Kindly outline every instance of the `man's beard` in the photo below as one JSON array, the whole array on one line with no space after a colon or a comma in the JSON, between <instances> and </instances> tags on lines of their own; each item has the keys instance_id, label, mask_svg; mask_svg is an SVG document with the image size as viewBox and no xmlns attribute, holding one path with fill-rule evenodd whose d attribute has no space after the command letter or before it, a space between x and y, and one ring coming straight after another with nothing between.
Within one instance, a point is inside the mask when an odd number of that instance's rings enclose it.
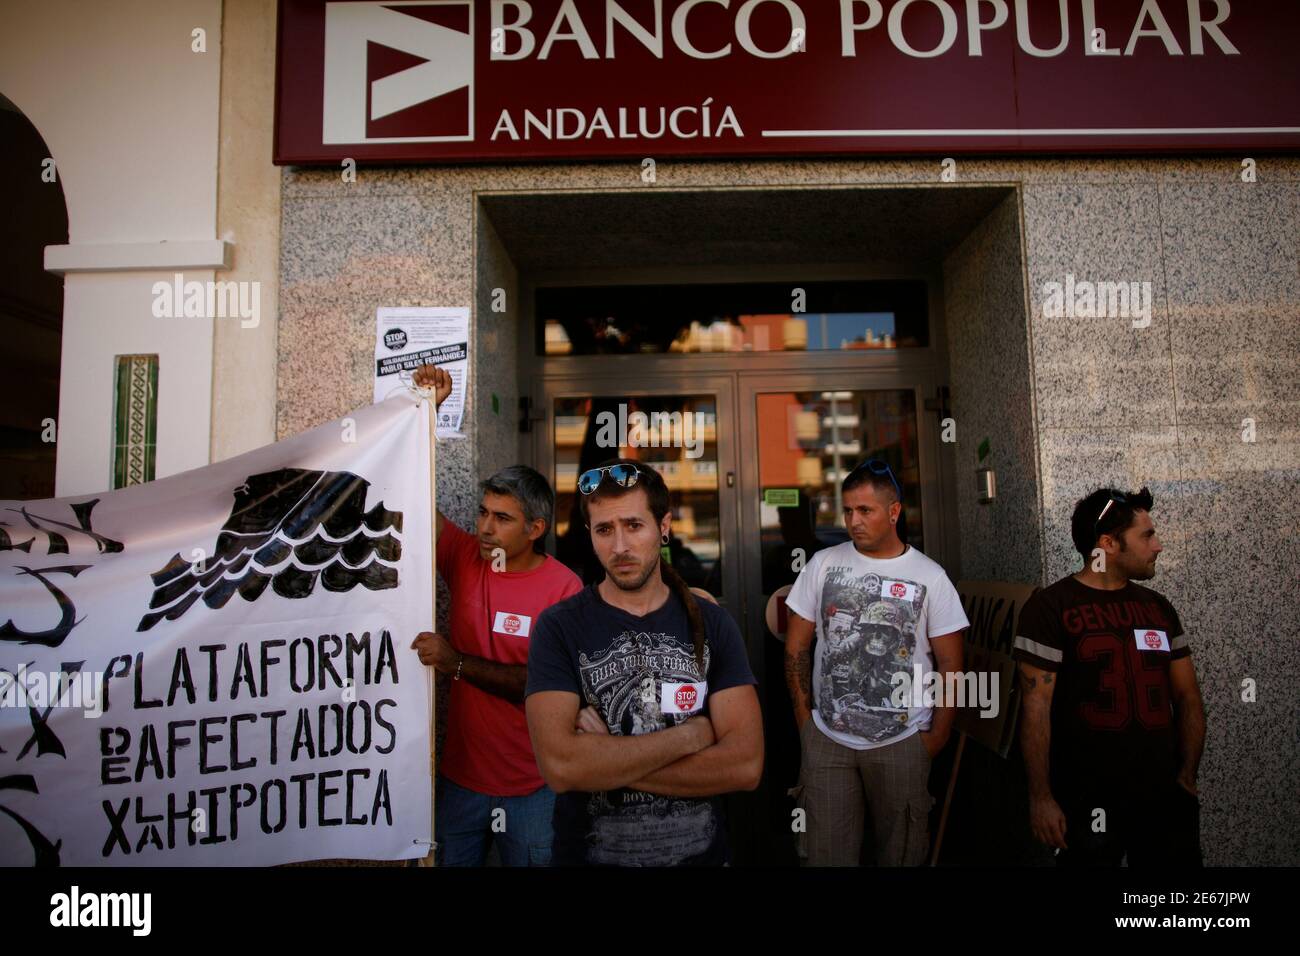
<instances>
[{"instance_id":1,"label":"man's beard","mask_svg":"<svg viewBox=\"0 0 1300 956\"><path fill-rule=\"evenodd\" d=\"M1126 577L1130 580L1144 581L1153 579L1155 576L1155 565L1140 568L1136 571L1126 571Z\"/></svg>"},{"instance_id":2,"label":"man's beard","mask_svg":"<svg viewBox=\"0 0 1300 956\"><path fill-rule=\"evenodd\" d=\"M648 567L643 574L633 582L626 582L618 578L611 572L607 571L607 577L620 589L626 591L635 591L640 589L654 572L658 569L660 559L656 558Z\"/></svg>"},{"instance_id":3,"label":"man's beard","mask_svg":"<svg viewBox=\"0 0 1300 956\"><path fill-rule=\"evenodd\" d=\"M1127 566L1128 562L1121 563L1120 567L1124 574L1127 580L1145 581L1155 577L1155 562L1153 561L1148 565L1135 565L1132 567ZM1120 545L1120 552L1125 554L1127 550L1121 538Z\"/></svg>"}]
</instances>

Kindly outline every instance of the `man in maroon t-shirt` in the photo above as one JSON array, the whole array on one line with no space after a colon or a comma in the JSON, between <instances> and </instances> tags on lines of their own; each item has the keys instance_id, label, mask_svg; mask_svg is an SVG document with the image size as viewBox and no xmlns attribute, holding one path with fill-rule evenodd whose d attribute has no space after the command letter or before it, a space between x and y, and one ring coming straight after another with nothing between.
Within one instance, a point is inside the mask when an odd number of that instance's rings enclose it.
<instances>
[{"instance_id":1,"label":"man in maroon t-shirt","mask_svg":"<svg viewBox=\"0 0 1300 956\"><path fill-rule=\"evenodd\" d=\"M1127 494L1106 487L1077 502L1072 521L1072 540L1084 559L1084 569L1034 594L1020 614L1013 656L1018 661L1023 694L1021 742L1029 784L1031 829L1038 840L1057 849L1060 865L1118 865L1126 855L1130 866L1199 866L1201 862L1196 775L1204 743L1204 714L1188 641L1176 610L1162 595L1132 582L1152 579L1161 546L1150 515L1152 496L1147 489Z\"/></svg>"},{"instance_id":2,"label":"man in maroon t-shirt","mask_svg":"<svg viewBox=\"0 0 1300 956\"><path fill-rule=\"evenodd\" d=\"M450 637L425 631L413 642L422 662L453 678L438 782L435 819L436 863L451 866L482 866L494 838L504 865L548 865L551 853L554 793L545 785L534 758L523 704L531 633L540 612L583 589L577 575L541 550L554 510L554 494L544 477L527 466L510 466L482 482L476 536L467 533L437 512L437 567L451 591ZM418 386L433 386L438 406L450 392L450 379L446 371L425 365L413 377Z\"/></svg>"}]
</instances>

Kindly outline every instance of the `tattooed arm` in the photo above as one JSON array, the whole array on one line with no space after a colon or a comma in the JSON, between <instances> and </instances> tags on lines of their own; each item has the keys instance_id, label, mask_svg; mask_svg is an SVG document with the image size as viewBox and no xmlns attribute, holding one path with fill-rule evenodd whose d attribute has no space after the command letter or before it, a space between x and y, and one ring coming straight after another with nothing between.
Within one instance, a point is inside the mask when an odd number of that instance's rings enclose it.
<instances>
[{"instance_id":1,"label":"tattooed arm","mask_svg":"<svg viewBox=\"0 0 1300 956\"><path fill-rule=\"evenodd\" d=\"M792 702L797 726L802 729L806 721L811 718L812 696L812 643L814 635L814 623L790 611L785 644L784 667L786 682Z\"/></svg>"},{"instance_id":2,"label":"tattooed arm","mask_svg":"<svg viewBox=\"0 0 1300 956\"><path fill-rule=\"evenodd\" d=\"M1055 687L1055 673L1020 661L1019 678L1023 698L1021 716L1021 747L1028 779L1030 804L1030 825L1035 838L1051 847L1066 848L1065 836L1066 826L1065 816L1053 797L1050 788L1049 759L1051 732L1051 703Z\"/></svg>"},{"instance_id":3,"label":"tattooed arm","mask_svg":"<svg viewBox=\"0 0 1300 956\"><path fill-rule=\"evenodd\" d=\"M964 646L963 641L964 630L929 638L935 663L935 671L943 677L946 687L948 674L959 674L962 668ZM956 715L955 702L942 699L932 709L931 730L921 732L921 739L932 759L942 750L948 741Z\"/></svg>"}]
</instances>

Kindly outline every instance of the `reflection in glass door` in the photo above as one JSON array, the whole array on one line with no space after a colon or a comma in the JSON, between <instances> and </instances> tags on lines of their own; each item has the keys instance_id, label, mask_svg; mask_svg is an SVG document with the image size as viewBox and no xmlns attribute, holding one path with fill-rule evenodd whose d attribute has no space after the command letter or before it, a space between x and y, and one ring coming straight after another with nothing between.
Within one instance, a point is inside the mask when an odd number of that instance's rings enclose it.
<instances>
[{"instance_id":1,"label":"reflection in glass door","mask_svg":"<svg viewBox=\"0 0 1300 956\"><path fill-rule=\"evenodd\" d=\"M550 413L541 462L556 491L556 556L589 584L604 577L592 550L589 533L582 520L576 481L580 473L614 457L632 458L658 471L670 491L672 530L666 558L690 586L705 589L739 618L740 606L734 582L737 570L726 563L735 536L734 467L730 465L731 434L719 435L720 410L730 409L730 389L692 391L687 394L659 391L638 394L636 387L624 391L594 383L569 389L561 383L548 383L546 405Z\"/></svg>"},{"instance_id":2,"label":"reflection in glass door","mask_svg":"<svg viewBox=\"0 0 1300 956\"><path fill-rule=\"evenodd\" d=\"M828 391L759 393L755 396L758 458L759 537L762 571L762 602L784 584L794 583L801 554L804 561L822 548L849 540L842 516L841 483L854 466L872 457L889 462L903 490L906 541L924 551L915 393L910 388L867 391Z\"/></svg>"}]
</instances>

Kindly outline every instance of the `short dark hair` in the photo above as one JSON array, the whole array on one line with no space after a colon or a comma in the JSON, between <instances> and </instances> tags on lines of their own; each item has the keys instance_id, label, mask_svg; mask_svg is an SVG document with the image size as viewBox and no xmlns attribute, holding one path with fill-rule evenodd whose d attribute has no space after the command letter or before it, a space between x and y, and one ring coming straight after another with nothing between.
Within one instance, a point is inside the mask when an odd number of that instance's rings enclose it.
<instances>
[{"instance_id":1,"label":"short dark hair","mask_svg":"<svg viewBox=\"0 0 1300 956\"><path fill-rule=\"evenodd\" d=\"M1071 533L1075 548L1086 560L1091 556L1101 535L1111 535L1122 543L1122 534L1132 526L1137 512L1142 511L1150 512L1153 505L1153 496L1147 487L1135 492L1125 492L1114 488L1106 487L1098 489L1077 502L1071 519ZM1106 507L1108 502L1114 502L1110 507Z\"/></svg>"},{"instance_id":2,"label":"short dark hair","mask_svg":"<svg viewBox=\"0 0 1300 956\"><path fill-rule=\"evenodd\" d=\"M889 474L878 474L865 467L859 467L852 471L842 480L841 497L849 491L865 485L872 487L887 503L891 504L895 501L900 502L899 518L894 528L900 541L907 542L906 506L901 497L900 488L895 486L895 479Z\"/></svg>"},{"instance_id":3,"label":"short dark hair","mask_svg":"<svg viewBox=\"0 0 1300 956\"><path fill-rule=\"evenodd\" d=\"M649 509L656 523L660 522L670 509L669 491L663 478L656 469L644 462L626 458L611 458L595 466L602 468L618 464L630 465L636 468L639 474L636 484L629 488L624 488L604 474L600 483L590 495L579 495L582 517L585 524L589 523L589 505L594 499L617 498L641 490L645 491Z\"/></svg>"},{"instance_id":4,"label":"short dark hair","mask_svg":"<svg viewBox=\"0 0 1300 956\"><path fill-rule=\"evenodd\" d=\"M894 482L888 474L876 474L865 468L861 468L852 472L842 481L841 495L862 485L869 485L888 502L902 501L901 496L895 487Z\"/></svg>"},{"instance_id":5,"label":"short dark hair","mask_svg":"<svg viewBox=\"0 0 1300 956\"><path fill-rule=\"evenodd\" d=\"M545 521L545 528L541 536L533 542L534 552L544 553L546 536L552 527L555 497L550 484L542 474L527 465L513 465L502 469L480 483L481 492L514 497L519 503L526 523L530 524L539 519Z\"/></svg>"}]
</instances>

